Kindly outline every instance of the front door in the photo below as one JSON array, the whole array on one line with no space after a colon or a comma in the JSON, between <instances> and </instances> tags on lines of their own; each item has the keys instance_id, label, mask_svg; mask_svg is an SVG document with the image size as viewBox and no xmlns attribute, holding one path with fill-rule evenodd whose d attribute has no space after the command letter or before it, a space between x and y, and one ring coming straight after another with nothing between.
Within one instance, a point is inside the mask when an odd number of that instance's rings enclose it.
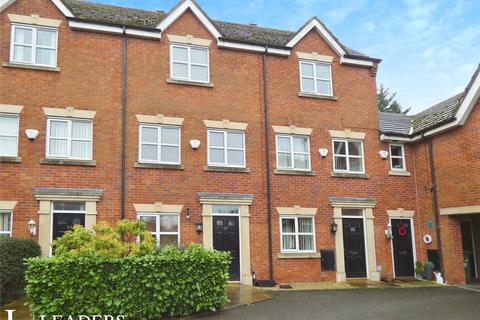
<instances>
[{"instance_id":1,"label":"front door","mask_svg":"<svg viewBox=\"0 0 480 320\"><path fill-rule=\"evenodd\" d=\"M392 239L394 263L395 277L414 277L414 257L413 253L412 230L411 219L391 219L392 231Z\"/></svg>"},{"instance_id":2,"label":"front door","mask_svg":"<svg viewBox=\"0 0 480 320\"><path fill-rule=\"evenodd\" d=\"M347 278L366 277L366 267L365 244L363 223L363 219L347 218L342 219L343 227L343 239L344 245L345 269Z\"/></svg>"},{"instance_id":3,"label":"front door","mask_svg":"<svg viewBox=\"0 0 480 320\"><path fill-rule=\"evenodd\" d=\"M240 260L239 237L239 216L213 216L213 246L216 250L229 252L231 256L231 262L229 270L230 281L240 281Z\"/></svg>"},{"instance_id":4,"label":"front door","mask_svg":"<svg viewBox=\"0 0 480 320\"><path fill-rule=\"evenodd\" d=\"M52 241L59 237L64 236L65 232L71 230L74 225L80 225L85 226L85 214L69 213L53 213L53 226Z\"/></svg>"},{"instance_id":5,"label":"front door","mask_svg":"<svg viewBox=\"0 0 480 320\"><path fill-rule=\"evenodd\" d=\"M471 282L475 278L476 274L475 257L473 236L472 220L461 220L461 229L462 243L464 263L465 273L467 283Z\"/></svg>"}]
</instances>

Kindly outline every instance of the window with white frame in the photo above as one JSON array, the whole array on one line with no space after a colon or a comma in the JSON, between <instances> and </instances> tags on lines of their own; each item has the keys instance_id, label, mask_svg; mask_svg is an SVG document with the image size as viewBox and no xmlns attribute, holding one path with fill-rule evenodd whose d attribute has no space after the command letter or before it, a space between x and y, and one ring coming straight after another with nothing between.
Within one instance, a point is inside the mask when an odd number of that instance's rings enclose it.
<instances>
[{"instance_id":1,"label":"window with white frame","mask_svg":"<svg viewBox=\"0 0 480 320\"><path fill-rule=\"evenodd\" d=\"M92 160L93 124L91 120L77 120L54 118L49 118L47 121L47 151L46 153L48 158L62 158L84 160Z\"/></svg>"},{"instance_id":2,"label":"window with white frame","mask_svg":"<svg viewBox=\"0 0 480 320\"><path fill-rule=\"evenodd\" d=\"M53 28L49 28L33 26L12 24L11 37L10 62L13 63L28 64L40 66L53 67L57 67L57 42L58 30Z\"/></svg>"},{"instance_id":3,"label":"window with white frame","mask_svg":"<svg viewBox=\"0 0 480 320\"><path fill-rule=\"evenodd\" d=\"M171 47L170 55L171 59L171 78L176 79L200 82L209 83L209 50L205 47L198 47L173 44Z\"/></svg>"},{"instance_id":4,"label":"window with white frame","mask_svg":"<svg viewBox=\"0 0 480 320\"><path fill-rule=\"evenodd\" d=\"M314 217L297 217L281 216L281 252L315 252L315 236Z\"/></svg>"},{"instance_id":5,"label":"window with white frame","mask_svg":"<svg viewBox=\"0 0 480 320\"><path fill-rule=\"evenodd\" d=\"M19 116L15 114L0 114L0 156L9 156L14 157L18 156L18 151L19 129Z\"/></svg>"},{"instance_id":6,"label":"window with white frame","mask_svg":"<svg viewBox=\"0 0 480 320\"><path fill-rule=\"evenodd\" d=\"M340 140L334 139L333 141L334 157L334 171L338 172L357 173L364 173L364 165L363 146L363 142L361 141Z\"/></svg>"},{"instance_id":7,"label":"window with white frame","mask_svg":"<svg viewBox=\"0 0 480 320\"><path fill-rule=\"evenodd\" d=\"M180 127L174 126L164 126L140 125L139 140L140 140L139 147L139 162L152 163L175 164L180 164Z\"/></svg>"},{"instance_id":8,"label":"window with white frame","mask_svg":"<svg viewBox=\"0 0 480 320\"><path fill-rule=\"evenodd\" d=\"M330 96L333 95L332 82L331 69L331 65L327 63L316 62L308 61L300 61L300 67L301 89L302 92L313 93L321 95L326 95Z\"/></svg>"},{"instance_id":9,"label":"window with white frame","mask_svg":"<svg viewBox=\"0 0 480 320\"><path fill-rule=\"evenodd\" d=\"M404 145L400 144L391 144L390 147L390 155L391 169L394 171L406 171L405 158Z\"/></svg>"},{"instance_id":10,"label":"window with white frame","mask_svg":"<svg viewBox=\"0 0 480 320\"><path fill-rule=\"evenodd\" d=\"M208 165L213 166L236 167L245 167L245 141L244 132L242 131L208 129Z\"/></svg>"},{"instance_id":11,"label":"window with white frame","mask_svg":"<svg viewBox=\"0 0 480 320\"><path fill-rule=\"evenodd\" d=\"M11 237L12 235L12 212L10 211L0 211L0 238L3 237Z\"/></svg>"},{"instance_id":12,"label":"window with white frame","mask_svg":"<svg viewBox=\"0 0 480 320\"><path fill-rule=\"evenodd\" d=\"M308 136L292 135L276 135L277 163L277 169L288 170L310 170L310 153L309 138Z\"/></svg>"},{"instance_id":13,"label":"window with white frame","mask_svg":"<svg viewBox=\"0 0 480 320\"><path fill-rule=\"evenodd\" d=\"M178 245L180 240L179 234L179 223L180 223L178 214L139 214L137 219L144 221L146 225L148 231L156 238L157 242L160 247L167 245Z\"/></svg>"}]
</instances>

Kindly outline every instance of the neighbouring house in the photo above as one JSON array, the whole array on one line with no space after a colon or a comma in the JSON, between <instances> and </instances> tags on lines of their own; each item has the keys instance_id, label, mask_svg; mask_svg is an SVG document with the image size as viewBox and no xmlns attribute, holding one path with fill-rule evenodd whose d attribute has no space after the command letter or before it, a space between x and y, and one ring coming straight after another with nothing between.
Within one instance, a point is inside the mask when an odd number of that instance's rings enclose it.
<instances>
[{"instance_id":1,"label":"neighbouring house","mask_svg":"<svg viewBox=\"0 0 480 320\"><path fill-rule=\"evenodd\" d=\"M344 46L318 18L312 18L295 32L210 19L195 1L183 0L167 12L142 10L75 0L0 0L0 236L33 237L39 241L44 255L51 255L51 242L77 223L89 228L98 221L114 222L123 218L144 220L160 245L198 242L207 247L231 252L230 280L246 284L262 280L270 282L344 280L357 277L375 280L414 276L414 261L440 258L436 236L432 191L436 191L447 282L465 282L460 231L468 228L459 219L459 213L471 213L479 206L478 175L478 155L472 139L479 137L478 120L471 107L478 99L478 77L455 104L443 103L414 117L378 113L376 101L376 71L380 61ZM432 189L427 148L431 139L438 187ZM478 221L472 215L471 224L478 243ZM437 123L452 129L444 132L437 129ZM424 235L430 235L433 241L424 241Z\"/></svg>"}]
</instances>

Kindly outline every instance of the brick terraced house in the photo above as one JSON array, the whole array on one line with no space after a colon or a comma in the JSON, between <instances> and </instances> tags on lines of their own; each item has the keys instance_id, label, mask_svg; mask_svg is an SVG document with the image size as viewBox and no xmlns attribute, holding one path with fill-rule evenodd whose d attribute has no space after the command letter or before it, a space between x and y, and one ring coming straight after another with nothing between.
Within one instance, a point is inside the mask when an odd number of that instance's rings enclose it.
<instances>
[{"instance_id":1,"label":"brick terraced house","mask_svg":"<svg viewBox=\"0 0 480 320\"><path fill-rule=\"evenodd\" d=\"M89 228L98 221L113 223L123 218L144 220L160 245L198 242L207 247L231 252L230 280L246 284L262 280L269 282L318 281L344 281L348 278L388 279L414 276L414 261L443 260L447 282L465 282L463 255L478 256L480 229L479 155L473 146L480 136L478 102L480 76L476 75L465 92L414 117L378 113L376 102L376 71L380 61L344 46L317 17L311 19L295 32L213 20L192 0L182 0L168 12L140 10L75 0L0 0L0 236L33 237L41 244L43 255L51 255L51 242L77 223ZM440 247L436 230L440 224ZM475 264L470 274L476 277Z\"/></svg>"}]
</instances>

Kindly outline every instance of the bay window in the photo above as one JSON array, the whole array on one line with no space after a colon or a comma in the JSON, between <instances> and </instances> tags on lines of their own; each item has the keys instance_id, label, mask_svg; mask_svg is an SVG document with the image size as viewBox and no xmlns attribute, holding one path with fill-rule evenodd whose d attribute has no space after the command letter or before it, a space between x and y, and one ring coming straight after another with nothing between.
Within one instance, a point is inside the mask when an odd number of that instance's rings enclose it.
<instances>
[{"instance_id":1,"label":"bay window","mask_svg":"<svg viewBox=\"0 0 480 320\"><path fill-rule=\"evenodd\" d=\"M47 121L47 133L46 152L47 158L60 158L84 160L92 160L93 129L93 125L92 121L75 119L77 120L54 118L49 118Z\"/></svg>"},{"instance_id":2,"label":"bay window","mask_svg":"<svg viewBox=\"0 0 480 320\"><path fill-rule=\"evenodd\" d=\"M283 216L280 218L281 224L281 252L315 252L315 244L314 217L293 217Z\"/></svg>"},{"instance_id":3,"label":"bay window","mask_svg":"<svg viewBox=\"0 0 480 320\"><path fill-rule=\"evenodd\" d=\"M334 158L334 172L360 173L364 173L364 164L363 145L363 141L357 141L343 140L333 139Z\"/></svg>"}]
</instances>

